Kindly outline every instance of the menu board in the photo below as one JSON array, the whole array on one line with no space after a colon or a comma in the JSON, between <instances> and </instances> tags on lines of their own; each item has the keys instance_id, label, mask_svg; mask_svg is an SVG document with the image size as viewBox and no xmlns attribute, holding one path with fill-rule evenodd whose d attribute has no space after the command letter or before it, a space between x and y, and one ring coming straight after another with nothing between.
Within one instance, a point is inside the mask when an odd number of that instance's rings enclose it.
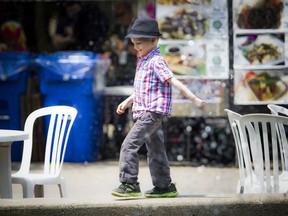
<instances>
[{"instance_id":1,"label":"menu board","mask_svg":"<svg viewBox=\"0 0 288 216\"><path fill-rule=\"evenodd\" d=\"M288 0L235 0L233 1L234 55L234 90L235 94L234 99L234 104L254 104L281 103L287 102L287 74L286 69L288 65L288 48L287 42L288 36Z\"/></svg>"},{"instance_id":2,"label":"menu board","mask_svg":"<svg viewBox=\"0 0 288 216\"><path fill-rule=\"evenodd\" d=\"M226 99L226 94L222 94L225 87L225 82L229 76L229 58L228 15L227 0L158 0L156 3L156 16L162 37L159 43L161 53L167 62L170 68L178 79L192 91L196 95L208 104L204 111L200 111L190 102L178 92L178 90L173 88L173 110L172 115L175 116L221 116L226 114L222 112Z\"/></svg>"},{"instance_id":3,"label":"menu board","mask_svg":"<svg viewBox=\"0 0 288 216\"><path fill-rule=\"evenodd\" d=\"M158 0L156 7L156 15L159 25L160 31L163 36L159 43L161 51L172 71L178 76L184 76L187 78L212 79L227 79L229 74L228 50L228 19L227 4L226 0L202 0L186 1Z\"/></svg>"}]
</instances>

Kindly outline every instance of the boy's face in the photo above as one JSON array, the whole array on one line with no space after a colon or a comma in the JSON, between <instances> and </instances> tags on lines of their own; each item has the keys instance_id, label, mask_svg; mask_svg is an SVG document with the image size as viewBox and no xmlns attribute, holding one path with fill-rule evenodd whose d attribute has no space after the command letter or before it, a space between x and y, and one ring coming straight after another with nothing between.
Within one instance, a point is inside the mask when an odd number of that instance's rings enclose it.
<instances>
[{"instance_id":1,"label":"boy's face","mask_svg":"<svg viewBox=\"0 0 288 216\"><path fill-rule=\"evenodd\" d=\"M139 57L143 57L145 56L157 47L157 38L131 38L131 40L134 45L135 50L138 52Z\"/></svg>"}]
</instances>

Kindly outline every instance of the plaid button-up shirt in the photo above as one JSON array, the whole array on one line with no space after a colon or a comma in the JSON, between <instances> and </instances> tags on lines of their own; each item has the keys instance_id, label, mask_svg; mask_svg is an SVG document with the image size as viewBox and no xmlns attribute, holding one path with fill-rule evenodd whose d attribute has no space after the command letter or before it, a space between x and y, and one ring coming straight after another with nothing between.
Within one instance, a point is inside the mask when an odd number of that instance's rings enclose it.
<instances>
[{"instance_id":1,"label":"plaid button-up shirt","mask_svg":"<svg viewBox=\"0 0 288 216\"><path fill-rule=\"evenodd\" d=\"M134 82L134 97L132 110L133 112L133 118L135 119L141 116L145 111L149 111L165 115L171 115L172 99L172 89L171 85L166 80L174 76L163 57L161 56L159 47L150 52L147 56L140 59L137 66Z\"/></svg>"}]
</instances>

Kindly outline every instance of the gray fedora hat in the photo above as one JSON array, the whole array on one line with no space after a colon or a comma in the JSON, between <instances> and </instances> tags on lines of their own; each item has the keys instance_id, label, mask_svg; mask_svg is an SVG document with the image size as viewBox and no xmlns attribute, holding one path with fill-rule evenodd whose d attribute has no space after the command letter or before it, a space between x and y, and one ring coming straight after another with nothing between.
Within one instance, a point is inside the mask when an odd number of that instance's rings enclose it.
<instances>
[{"instance_id":1,"label":"gray fedora hat","mask_svg":"<svg viewBox=\"0 0 288 216\"><path fill-rule=\"evenodd\" d=\"M159 38L163 35L159 32L157 20L151 19L145 19L141 18L143 19L136 19L128 33L129 34L125 37L128 38Z\"/></svg>"}]
</instances>

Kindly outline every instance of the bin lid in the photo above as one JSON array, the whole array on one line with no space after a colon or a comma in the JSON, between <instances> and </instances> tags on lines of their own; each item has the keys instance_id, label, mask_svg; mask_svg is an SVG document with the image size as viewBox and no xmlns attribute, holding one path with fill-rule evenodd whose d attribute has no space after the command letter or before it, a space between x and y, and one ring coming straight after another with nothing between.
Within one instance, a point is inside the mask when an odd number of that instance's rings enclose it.
<instances>
[{"instance_id":1,"label":"bin lid","mask_svg":"<svg viewBox=\"0 0 288 216\"><path fill-rule=\"evenodd\" d=\"M28 67L31 66L32 60L32 54L25 52L0 52L0 77L1 79L5 79L10 76L17 74L23 71Z\"/></svg>"},{"instance_id":2,"label":"bin lid","mask_svg":"<svg viewBox=\"0 0 288 216\"><path fill-rule=\"evenodd\" d=\"M58 52L51 54L47 54L41 55L36 59L36 63L54 73L58 74L62 76L68 76L73 79L86 78L94 76L94 71L90 69L96 66L97 58L97 54L92 52L84 51L61 51L63 52Z\"/></svg>"}]
</instances>

